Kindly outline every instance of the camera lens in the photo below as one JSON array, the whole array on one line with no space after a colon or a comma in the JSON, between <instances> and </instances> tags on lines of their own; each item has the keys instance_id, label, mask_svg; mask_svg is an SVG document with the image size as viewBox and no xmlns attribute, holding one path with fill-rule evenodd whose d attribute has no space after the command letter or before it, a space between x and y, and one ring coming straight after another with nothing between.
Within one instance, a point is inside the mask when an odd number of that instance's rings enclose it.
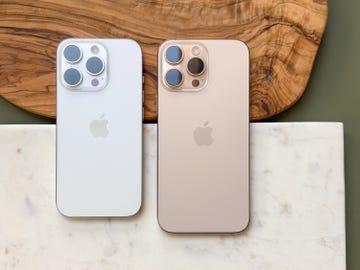
<instances>
[{"instance_id":1,"label":"camera lens","mask_svg":"<svg viewBox=\"0 0 360 270\"><path fill-rule=\"evenodd\" d=\"M104 69L104 64L102 60L98 57L92 57L87 60L86 65L87 71L92 75L98 75L102 73Z\"/></svg>"},{"instance_id":2,"label":"camera lens","mask_svg":"<svg viewBox=\"0 0 360 270\"><path fill-rule=\"evenodd\" d=\"M171 64L176 64L180 62L181 62L183 54L181 48L177 46L172 46L167 49L165 54L166 58L167 61Z\"/></svg>"},{"instance_id":3,"label":"camera lens","mask_svg":"<svg viewBox=\"0 0 360 270\"><path fill-rule=\"evenodd\" d=\"M67 70L66 70L63 76L64 80L68 85L73 87L78 85L80 84L82 80L82 76L80 72L76 69L75 68L71 68Z\"/></svg>"},{"instance_id":4,"label":"camera lens","mask_svg":"<svg viewBox=\"0 0 360 270\"><path fill-rule=\"evenodd\" d=\"M178 87L182 82L182 75L180 71L176 69L171 69L166 73L165 78L166 82L169 86L174 87Z\"/></svg>"},{"instance_id":5,"label":"camera lens","mask_svg":"<svg viewBox=\"0 0 360 270\"><path fill-rule=\"evenodd\" d=\"M195 76L199 75L203 72L205 67L203 62L202 59L196 57L191 59L190 59L187 65L187 69L190 74Z\"/></svg>"},{"instance_id":6,"label":"camera lens","mask_svg":"<svg viewBox=\"0 0 360 270\"><path fill-rule=\"evenodd\" d=\"M81 59L82 55L80 48L74 45L69 45L64 49L63 53L66 60L71 63L75 63L79 61Z\"/></svg>"}]
</instances>

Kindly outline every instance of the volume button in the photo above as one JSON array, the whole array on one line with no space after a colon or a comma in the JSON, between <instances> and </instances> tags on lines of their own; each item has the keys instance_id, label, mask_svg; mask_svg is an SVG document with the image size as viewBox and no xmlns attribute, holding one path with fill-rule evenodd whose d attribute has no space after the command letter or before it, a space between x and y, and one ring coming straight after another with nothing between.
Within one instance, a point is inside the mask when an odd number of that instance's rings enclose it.
<instances>
[{"instance_id":1,"label":"volume button","mask_svg":"<svg viewBox=\"0 0 360 270\"><path fill-rule=\"evenodd\" d=\"M142 92L142 116L143 122L145 118L144 116L145 112L144 114L144 96L145 94L143 89ZM142 83L144 86L144 82L145 80L144 75L142 75Z\"/></svg>"}]
</instances>

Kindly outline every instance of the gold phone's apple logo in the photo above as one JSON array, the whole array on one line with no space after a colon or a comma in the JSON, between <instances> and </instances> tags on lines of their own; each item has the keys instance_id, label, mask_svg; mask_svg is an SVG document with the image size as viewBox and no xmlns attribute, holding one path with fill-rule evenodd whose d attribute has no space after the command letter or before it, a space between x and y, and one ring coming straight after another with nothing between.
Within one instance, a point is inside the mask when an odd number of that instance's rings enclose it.
<instances>
[{"instance_id":1,"label":"gold phone's apple logo","mask_svg":"<svg viewBox=\"0 0 360 270\"><path fill-rule=\"evenodd\" d=\"M212 144L214 140L214 139L211 134L213 129L212 128L208 126L208 121L206 121L202 127L198 127L194 130L193 135L195 141L197 145L202 146L208 146Z\"/></svg>"},{"instance_id":2,"label":"gold phone's apple logo","mask_svg":"<svg viewBox=\"0 0 360 270\"><path fill-rule=\"evenodd\" d=\"M108 120L104 119L104 115L105 114L101 115L99 119L92 120L90 123L90 131L92 135L96 138L103 137L101 138L108 136L109 132L107 125L108 125Z\"/></svg>"}]
</instances>

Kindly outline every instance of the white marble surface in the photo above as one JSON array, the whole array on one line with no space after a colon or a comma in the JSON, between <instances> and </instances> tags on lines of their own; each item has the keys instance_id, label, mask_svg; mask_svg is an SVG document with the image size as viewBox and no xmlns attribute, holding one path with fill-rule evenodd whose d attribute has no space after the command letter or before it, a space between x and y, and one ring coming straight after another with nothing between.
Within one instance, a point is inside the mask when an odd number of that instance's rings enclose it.
<instances>
[{"instance_id":1,"label":"white marble surface","mask_svg":"<svg viewBox=\"0 0 360 270\"><path fill-rule=\"evenodd\" d=\"M251 224L244 233L233 235L171 235L160 230L156 218L156 125L145 125L145 157L144 200L141 214L129 219L71 219L61 216L56 210L54 196L55 126L0 126L0 269L53 269L70 270L101 269L182 270L193 269L220 270L235 269L260 270L264 269L275 270L345 270L344 183L343 150L343 134L342 125L337 123L296 123L290 124L253 124L251 130L252 138L251 151Z\"/></svg>"}]
</instances>

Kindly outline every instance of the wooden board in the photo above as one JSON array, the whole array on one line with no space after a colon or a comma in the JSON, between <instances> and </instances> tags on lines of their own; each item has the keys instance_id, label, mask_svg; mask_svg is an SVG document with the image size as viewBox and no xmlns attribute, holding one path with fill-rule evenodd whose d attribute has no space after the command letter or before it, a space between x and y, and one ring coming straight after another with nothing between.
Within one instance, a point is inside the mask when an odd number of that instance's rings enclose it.
<instances>
[{"instance_id":1,"label":"wooden board","mask_svg":"<svg viewBox=\"0 0 360 270\"><path fill-rule=\"evenodd\" d=\"M165 39L239 39L247 43L250 49L251 61L251 69L250 112L252 120L264 119L281 112L293 105L301 96L307 84L315 57L325 28L327 16L327 0L286 0L190 1L186 0L174 1L146 0L129 1L91 0L76 1L64 0L14 0L10 1L0 0L0 94L9 101L31 112L50 117L55 118L55 95L56 47L61 40L70 37L123 37L135 39L141 44L144 56L145 121L157 121L157 48Z\"/></svg>"}]
</instances>

